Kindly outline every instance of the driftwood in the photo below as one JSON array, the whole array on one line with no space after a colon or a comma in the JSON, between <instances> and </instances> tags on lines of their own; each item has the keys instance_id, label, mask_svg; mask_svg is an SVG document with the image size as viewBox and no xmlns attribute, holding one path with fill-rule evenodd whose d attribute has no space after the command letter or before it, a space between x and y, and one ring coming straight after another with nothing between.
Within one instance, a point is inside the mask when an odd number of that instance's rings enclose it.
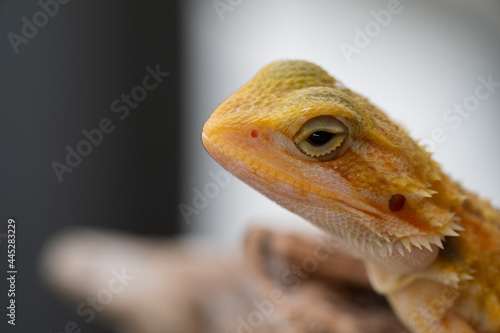
<instances>
[{"instance_id":1,"label":"driftwood","mask_svg":"<svg viewBox=\"0 0 500 333\"><path fill-rule=\"evenodd\" d=\"M266 230L254 229L247 233L244 244L243 256L231 255L222 250L211 250L195 242L142 239L117 234L86 231L75 231L61 235L49 243L42 257L42 274L52 288L75 304L75 316L69 319L85 331L85 327L96 318L113 326L117 332L132 333L269 333L273 332L302 333L337 333L405 332L384 298L371 289L363 265L327 237L308 238L300 236L280 234Z\"/></svg>"}]
</instances>

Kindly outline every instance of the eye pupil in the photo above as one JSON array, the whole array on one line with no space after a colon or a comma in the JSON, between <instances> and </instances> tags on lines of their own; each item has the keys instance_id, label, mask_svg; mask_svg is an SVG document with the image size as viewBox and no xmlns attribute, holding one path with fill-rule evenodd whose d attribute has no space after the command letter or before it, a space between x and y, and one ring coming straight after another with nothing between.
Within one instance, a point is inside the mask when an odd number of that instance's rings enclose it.
<instances>
[{"instance_id":1,"label":"eye pupil","mask_svg":"<svg viewBox=\"0 0 500 333\"><path fill-rule=\"evenodd\" d=\"M316 147L319 147L324 145L330 141L335 135L335 134L329 132L323 131L319 131L312 133L307 139L307 141L312 145Z\"/></svg>"}]
</instances>

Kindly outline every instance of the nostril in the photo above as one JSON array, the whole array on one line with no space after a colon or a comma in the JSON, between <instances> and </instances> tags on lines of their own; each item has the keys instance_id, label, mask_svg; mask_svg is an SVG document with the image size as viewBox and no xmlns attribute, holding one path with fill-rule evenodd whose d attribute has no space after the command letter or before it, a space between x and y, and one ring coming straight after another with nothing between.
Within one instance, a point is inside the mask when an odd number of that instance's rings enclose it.
<instances>
[{"instance_id":1,"label":"nostril","mask_svg":"<svg viewBox=\"0 0 500 333\"><path fill-rule=\"evenodd\" d=\"M402 209L404 205L406 200L404 196L400 194L394 194L396 195L392 195L389 201L389 209L394 212L398 211Z\"/></svg>"},{"instance_id":2,"label":"nostril","mask_svg":"<svg viewBox=\"0 0 500 333\"><path fill-rule=\"evenodd\" d=\"M253 138L257 138L259 134L258 135L258 131L254 129L254 130L251 131L251 135Z\"/></svg>"}]
</instances>

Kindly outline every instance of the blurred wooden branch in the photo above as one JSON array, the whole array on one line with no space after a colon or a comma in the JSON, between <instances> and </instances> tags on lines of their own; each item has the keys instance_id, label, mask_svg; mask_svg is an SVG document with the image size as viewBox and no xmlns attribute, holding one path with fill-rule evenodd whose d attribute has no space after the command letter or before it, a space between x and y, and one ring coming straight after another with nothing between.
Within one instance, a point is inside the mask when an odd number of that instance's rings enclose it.
<instances>
[{"instance_id":1,"label":"blurred wooden branch","mask_svg":"<svg viewBox=\"0 0 500 333\"><path fill-rule=\"evenodd\" d=\"M172 242L136 238L123 235L80 230L64 234L49 243L42 257L42 272L48 284L57 292L76 303L75 309L86 310L85 316L67 319L85 324L94 318L89 314L93 309L98 319L106 321L122 333L155 333L159 332L210 333L230 332L245 333L311 332L338 333L405 332L382 295L377 295L370 287L362 264L327 237L311 239L295 235L278 234L267 230L256 229L248 231L242 256L230 255L222 251L190 245L184 241ZM126 272L130 281L120 292L112 293L107 292L113 278L112 270ZM102 312L91 306L88 297L94 297ZM104 295L108 297L103 303Z\"/></svg>"}]
</instances>

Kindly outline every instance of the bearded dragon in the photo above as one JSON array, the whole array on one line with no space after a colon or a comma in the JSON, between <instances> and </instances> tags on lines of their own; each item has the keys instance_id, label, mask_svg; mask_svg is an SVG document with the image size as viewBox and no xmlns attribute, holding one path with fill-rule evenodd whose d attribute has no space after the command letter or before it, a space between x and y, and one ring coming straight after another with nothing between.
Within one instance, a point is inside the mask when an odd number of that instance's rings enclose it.
<instances>
[{"instance_id":1,"label":"bearded dragon","mask_svg":"<svg viewBox=\"0 0 500 333\"><path fill-rule=\"evenodd\" d=\"M410 137L407 132L366 99L347 88L316 65L303 61L279 61L266 66L249 82L218 106L203 127L202 141L209 154L230 172L271 199L337 238L364 262L373 288L386 296L398 317L413 333L433 333L500 332L500 212L474 194L467 191L443 172L440 166L425 149Z\"/></svg>"}]
</instances>

